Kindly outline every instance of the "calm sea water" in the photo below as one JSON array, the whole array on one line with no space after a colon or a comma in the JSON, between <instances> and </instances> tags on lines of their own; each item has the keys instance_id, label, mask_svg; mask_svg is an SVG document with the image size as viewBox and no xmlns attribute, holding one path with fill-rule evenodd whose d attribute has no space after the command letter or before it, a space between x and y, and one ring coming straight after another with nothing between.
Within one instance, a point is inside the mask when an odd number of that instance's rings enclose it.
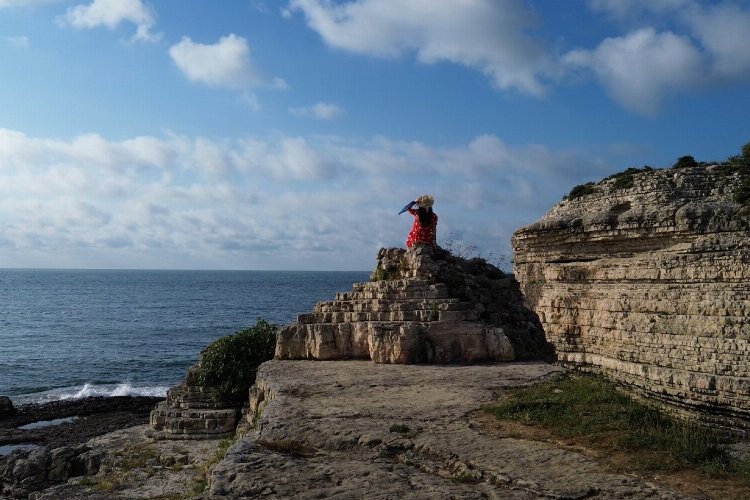
<instances>
[{"instance_id":1,"label":"calm sea water","mask_svg":"<svg viewBox=\"0 0 750 500\"><path fill-rule=\"evenodd\" d=\"M95 395L164 395L167 389L182 380L188 367L197 361L200 350L215 339L254 324L258 317L282 325L295 321L297 314L310 311L317 301L333 299L335 291L350 291L352 283L367 280L367 272L186 271L76 270L0 270L0 395L8 395L16 403L45 401Z\"/></svg>"}]
</instances>

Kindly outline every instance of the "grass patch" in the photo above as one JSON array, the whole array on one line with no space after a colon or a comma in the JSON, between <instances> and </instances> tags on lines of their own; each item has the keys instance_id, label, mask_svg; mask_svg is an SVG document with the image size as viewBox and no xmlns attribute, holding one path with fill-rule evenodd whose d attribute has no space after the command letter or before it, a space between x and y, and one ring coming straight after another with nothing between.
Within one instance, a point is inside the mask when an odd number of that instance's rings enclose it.
<instances>
[{"instance_id":1,"label":"grass patch","mask_svg":"<svg viewBox=\"0 0 750 500\"><path fill-rule=\"evenodd\" d=\"M403 424L394 424L390 427L389 431L393 433L406 434L410 432L410 429L407 425Z\"/></svg>"},{"instance_id":2,"label":"grass patch","mask_svg":"<svg viewBox=\"0 0 750 500\"><path fill-rule=\"evenodd\" d=\"M605 456L615 453L626 458L623 467L642 473L678 472L687 469L712 478L733 478L750 487L750 464L732 457L724 446L730 442L727 437L711 430L673 418L658 408L635 400L617 389L615 385L603 378L589 375L571 374L555 380L527 388L513 389L503 401L484 410L500 419L515 421L530 426L543 428L560 438L569 438Z\"/></svg>"},{"instance_id":3,"label":"grass patch","mask_svg":"<svg viewBox=\"0 0 750 500\"><path fill-rule=\"evenodd\" d=\"M232 438L226 438L220 441L215 452L202 466L200 472L193 481L191 492L195 495L199 495L203 493L208 485L208 477L212 468L224 458L229 448L236 441Z\"/></svg>"}]
</instances>

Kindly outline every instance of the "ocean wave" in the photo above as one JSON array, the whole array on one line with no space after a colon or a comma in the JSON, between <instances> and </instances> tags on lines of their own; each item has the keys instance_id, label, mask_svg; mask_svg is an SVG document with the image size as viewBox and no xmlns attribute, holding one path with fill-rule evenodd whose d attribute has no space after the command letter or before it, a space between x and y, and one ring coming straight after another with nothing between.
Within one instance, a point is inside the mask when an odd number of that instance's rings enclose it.
<instances>
[{"instance_id":1,"label":"ocean wave","mask_svg":"<svg viewBox=\"0 0 750 500\"><path fill-rule=\"evenodd\" d=\"M53 389L42 393L26 394L13 399L14 401L26 403L42 403L60 400L71 400L92 397L139 396L164 397L170 387L165 385L133 384L129 382L125 382L114 384L97 384L93 382L87 382L82 386L76 386Z\"/></svg>"}]
</instances>

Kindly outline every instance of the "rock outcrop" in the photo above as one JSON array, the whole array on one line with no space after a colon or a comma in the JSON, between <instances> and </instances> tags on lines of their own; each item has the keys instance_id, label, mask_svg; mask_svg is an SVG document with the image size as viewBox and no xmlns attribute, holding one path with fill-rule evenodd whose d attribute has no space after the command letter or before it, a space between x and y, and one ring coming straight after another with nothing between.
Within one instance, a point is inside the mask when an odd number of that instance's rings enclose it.
<instances>
[{"instance_id":1,"label":"rock outcrop","mask_svg":"<svg viewBox=\"0 0 750 500\"><path fill-rule=\"evenodd\" d=\"M566 365L600 371L647 394L722 425L750 428L750 209L732 200L741 182L741 172L724 164L634 172L614 176L578 192L586 195L562 201L538 221L517 231L513 238L515 275L521 284L528 305L538 313L549 340L555 345L557 360Z\"/></svg>"},{"instance_id":2,"label":"rock outcrop","mask_svg":"<svg viewBox=\"0 0 750 500\"><path fill-rule=\"evenodd\" d=\"M518 285L513 278L480 259L467 260L454 257L438 247L417 246L408 251L401 249L381 249L378 255L378 265L369 282L355 283L351 292L337 294L335 300L318 303L312 313L299 315L297 322L285 327L279 332L276 350L276 359L369 359L379 363L467 363L521 359L540 359L550 354L535 314L524 307Z\"/></svg>"}]
</instances>

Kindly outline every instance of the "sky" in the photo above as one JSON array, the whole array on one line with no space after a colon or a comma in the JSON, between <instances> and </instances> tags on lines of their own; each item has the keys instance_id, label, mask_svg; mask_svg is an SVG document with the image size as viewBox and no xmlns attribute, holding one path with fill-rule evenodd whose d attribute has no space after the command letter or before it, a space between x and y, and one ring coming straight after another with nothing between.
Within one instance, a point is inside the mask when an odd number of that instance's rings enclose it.
<instances>
[{"instance_id":1,"label":"sky","mask_svg":"<svg viewBox=\"0 0 750 500\"><path fill-rule=\"evenodd\" d=\"M0 0L0 268L266 269L271 270L373 270L379 247L403 246L413 220L409 214L396 215L403 205L425 193L435 196L439 243L460 251L475 248L477 254L510 267L513 231L540 218L575 186L632 167L666 168L686 154L700 161L724 160L750 141L750 0Z\"/></svg>"}]
</instances>

